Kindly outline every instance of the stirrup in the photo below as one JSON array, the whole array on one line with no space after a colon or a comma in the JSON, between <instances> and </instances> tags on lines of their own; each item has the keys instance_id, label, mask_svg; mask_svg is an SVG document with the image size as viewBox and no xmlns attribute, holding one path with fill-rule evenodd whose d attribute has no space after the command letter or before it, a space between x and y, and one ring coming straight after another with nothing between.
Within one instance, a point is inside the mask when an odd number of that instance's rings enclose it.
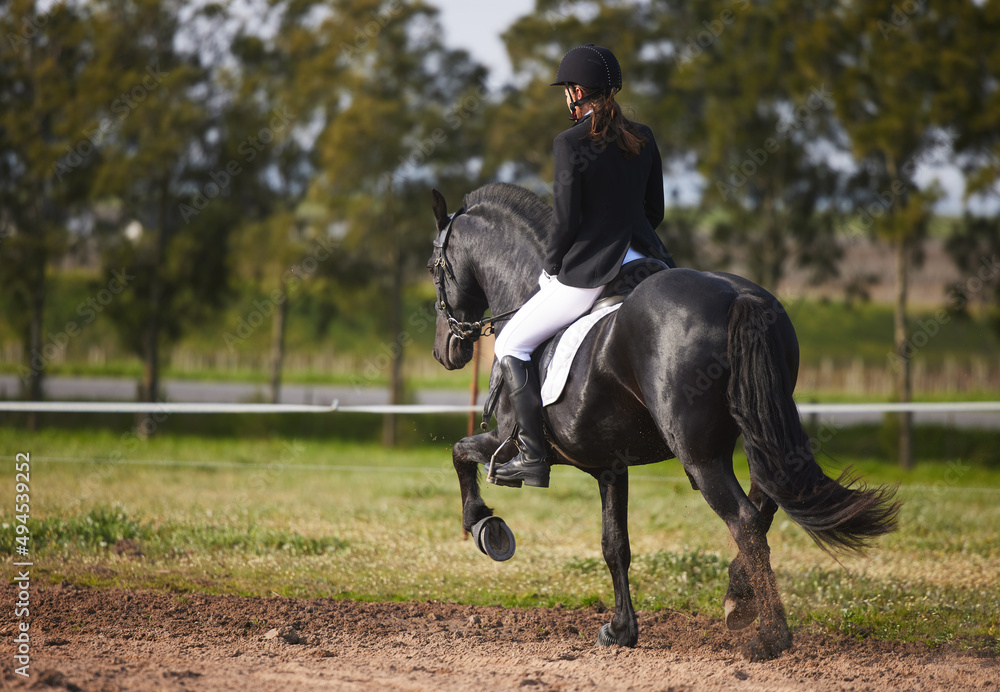
<instances>
[{"instance_id":1,"label":"stirrup","mask_svg":"<svg viewBox=\"0 0 1000 692\"><path fill-rule=\"evenodd\" d=\"M491 456L487 469L487 481L498 486L510 487L514 487L518 488L522 487L522 481L518 480L509 481L500 479L495 476L496 464L496 459L502 449L509 443L513 442L517 447L517 437L519 430L519 426L515 424L511 434L499 446Z\"/></svg>"},{"instance_id":2,"label":"stirrup","mask_svg":"<svg viewBox=\"0 0 1000 692\"><path fill-rule=\"evenodd\" d=\"M519 453L523 453L518 442L519 426L515 425L513 434L503 441L491 457L489 464L487 479L490 483L500 486L521 488L523 484L533 487L549 488L550 465L544 457L538 464L541 468L538 475L526 474L531 477L525 478L506 479L497 477L496 473L497 469L496 458L501 450L507 443L512 441L518 449ZM501 470L516 460L516 455L512 460L500 466Z\"/></svg>"}]
</instances>

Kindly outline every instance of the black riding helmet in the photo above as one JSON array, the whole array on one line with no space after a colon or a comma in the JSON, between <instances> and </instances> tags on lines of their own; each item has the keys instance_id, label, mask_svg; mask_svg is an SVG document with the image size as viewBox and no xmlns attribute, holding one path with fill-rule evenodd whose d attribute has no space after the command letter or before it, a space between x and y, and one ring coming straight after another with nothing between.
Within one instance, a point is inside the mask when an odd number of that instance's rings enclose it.
<instances>
[{"instance_id":1,"label":"black riding helmet","mask_svg":"<svg viewBox=\"0 0 1000 692\"><path fill-rule=\"evenodd\" d=\"M558 69L556 81L551 86L561 86L576 85L600 91L610 95L622 89L622 72L618 61L610 49L592 44L585 44L569 51L562 60Z\"/></svg>"}]
</instances>

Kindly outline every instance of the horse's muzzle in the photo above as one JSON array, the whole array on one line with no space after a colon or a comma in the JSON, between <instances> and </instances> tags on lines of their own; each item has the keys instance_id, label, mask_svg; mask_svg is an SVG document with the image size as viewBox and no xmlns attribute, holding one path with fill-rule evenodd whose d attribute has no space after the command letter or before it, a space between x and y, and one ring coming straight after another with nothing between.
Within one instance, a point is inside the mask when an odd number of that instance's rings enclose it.
<instances>
[{"instance_id":1,"label":"horse's muzzle","mask_svg":"<svg viewBox=\"0 0 1000 692\"><path fill-rule=\"evenodd\" d=\"M436 344L433 350L434 358L448 370L462 369L472 358L474 345L472 341L460 339L448 332L445 341L443 349Z\"/></svg>"}]
</instances>

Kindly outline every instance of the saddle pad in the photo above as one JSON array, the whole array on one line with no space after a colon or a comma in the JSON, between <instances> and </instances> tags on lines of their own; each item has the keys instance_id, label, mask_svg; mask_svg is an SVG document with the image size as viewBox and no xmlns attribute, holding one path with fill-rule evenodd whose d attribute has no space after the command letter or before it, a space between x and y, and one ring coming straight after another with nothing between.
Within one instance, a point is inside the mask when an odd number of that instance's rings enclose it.
<instances>
[{"instance_id":1,"label":"saddle pad","mask_svg":"<svg viewBox=\"0 0 1000 692\"><path fill-rule=\"evenodd\" d=\"M547 368L541 388L541 397L543 406L547 406L557 401L561 396L574 359L579 347L593 326L604 317L620 308L623 303L617 303L582 317L567 327L555 347L555 351Z\"/></svg>"}]
</instances>

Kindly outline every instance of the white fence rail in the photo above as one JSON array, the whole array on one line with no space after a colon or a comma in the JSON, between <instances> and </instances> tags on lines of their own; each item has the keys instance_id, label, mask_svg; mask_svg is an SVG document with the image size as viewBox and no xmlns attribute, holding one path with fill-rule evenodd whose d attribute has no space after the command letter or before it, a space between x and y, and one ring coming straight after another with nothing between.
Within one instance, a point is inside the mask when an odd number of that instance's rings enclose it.
<instances>
[{"instance_id":1,"label":"white fence rail","mask_svg":"<svg viewBox=\"0 0 1000 692\"><path fill-rule=\"evenodd\" d=\"M399 414L466 413L481 411L482 406L464 405L341 405L335 400L328 406L318 405L241 403L166 402L115 402L37 401L0 401L0 412L130 413L205 414L247 413L252 414L287 413L327 413L342 412L384 414ZM799 414L839 415L846 414L901 412L924 413L1000 413L1000 401L977 402L850 403L834 404L812 403L798 403Z\"/></svg>"},{"instance_id":2,"label":"white fence rail","mask_svg":"<svg viewBox=\"0 0 1000 692\"><path fill-rule=\"evenodd\" d=\"M0 412L132 413L199 414L247 413L254 414L285 413L321 413L344 412L383 414L396 414L465 413L482 410L481 406L463 405L348 405L342 406L336 400L330 405L235 403L164 402L81 402L0 401Z\"/></svg>"}]
</instances>

